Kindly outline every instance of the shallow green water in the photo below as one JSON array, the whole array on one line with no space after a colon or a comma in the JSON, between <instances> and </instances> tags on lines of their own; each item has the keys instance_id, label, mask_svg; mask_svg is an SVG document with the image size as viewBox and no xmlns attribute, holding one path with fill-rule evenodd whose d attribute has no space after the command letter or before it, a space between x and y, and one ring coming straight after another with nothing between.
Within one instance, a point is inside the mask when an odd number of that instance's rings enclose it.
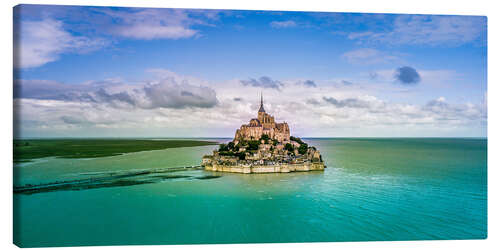
<instances>
[{"instance_id":1,"label":"shallow green water","mask_svg":"<svg viewBox=\"0 0 500 250\"><path fill-rule=\"evenodd\" d=\"M477 239L487 237L487 139L309 139L305 141L320 150L328 167L324 172L250 175L213 173L198 170L175 173L191 176L221 175L218 179L175 179L142 185L40 193L30 195L14 194L14 226L15 243L22 246L116 245L133 244L182 244L205 243L282 242L396 240L453 239ZM59 180L79 178L89 173L198 165L202 156L217 146L204 146L133 153L119 156L88 159L63 159L47 158L28 163L17 164L14 169L15 185L36 184Z\"/></svg>"}]
</instances>

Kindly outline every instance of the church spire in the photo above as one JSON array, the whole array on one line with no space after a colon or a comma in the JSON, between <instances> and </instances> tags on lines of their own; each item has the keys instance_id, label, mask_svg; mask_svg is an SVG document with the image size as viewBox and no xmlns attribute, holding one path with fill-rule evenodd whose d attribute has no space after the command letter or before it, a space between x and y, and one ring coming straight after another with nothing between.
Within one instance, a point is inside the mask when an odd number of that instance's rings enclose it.
<instances>
[{"instance_id":1,"label":"church spire","mask_svg":"<svg viewBox=\"0 0 500 250\"><path fill-rule=\"evenodd\" d=\"M260 107L258 112L265 112L263 105L263 101L262 90L261 92L261 98Z\"/></svg>"}]
</instances>

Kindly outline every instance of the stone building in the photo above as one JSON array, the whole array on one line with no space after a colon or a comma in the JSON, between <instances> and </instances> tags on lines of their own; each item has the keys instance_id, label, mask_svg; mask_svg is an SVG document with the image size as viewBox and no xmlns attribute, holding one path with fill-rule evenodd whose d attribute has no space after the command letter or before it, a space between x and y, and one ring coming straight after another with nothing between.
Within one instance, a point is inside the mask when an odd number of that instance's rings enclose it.
<instances>
[{"instance_id":1,"label":"stone building","mask_svg":"<svg viewBox=\"0 0 500 250\"><path fill-rule=\"evenodd\" d=\"M266 113L264 107L262 93L261 98L260 106L257 117L250 120L248 124L244 124L236 131L235 138L235 143L241 140L255 140L260 139L263 134L268 135L270 139L274 140L274 139L281 143L285 143L290 141L290 130L288 125L286 122L280 123L276 123L274 117Z\"/></svg>"}]
</instances>

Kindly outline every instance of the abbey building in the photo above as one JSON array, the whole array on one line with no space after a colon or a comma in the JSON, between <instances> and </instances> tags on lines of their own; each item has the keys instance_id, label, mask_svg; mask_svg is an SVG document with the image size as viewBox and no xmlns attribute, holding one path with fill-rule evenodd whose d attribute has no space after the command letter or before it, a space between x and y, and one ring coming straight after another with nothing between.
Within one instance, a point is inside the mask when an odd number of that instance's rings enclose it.
<instances>
[{"instance_id":1,"label":"abbey building","mask_svg":"<svg viewBox=\"0 0 500 250\"><path fill-rule=\"evenodd\" d=\"M290 130L288 125L286 122L280 123L276 123L274 117L266 113L264 107L262 93L261 98L260 106L257 117L250 120L248 124L241 125L241 127L236 130L235 139L235 143L242 140L254 140L258 139L262 137L262 135L267 135L270 139L275 140L281 143L286 143L290 141Z\"/></svg>"}]
</instances>

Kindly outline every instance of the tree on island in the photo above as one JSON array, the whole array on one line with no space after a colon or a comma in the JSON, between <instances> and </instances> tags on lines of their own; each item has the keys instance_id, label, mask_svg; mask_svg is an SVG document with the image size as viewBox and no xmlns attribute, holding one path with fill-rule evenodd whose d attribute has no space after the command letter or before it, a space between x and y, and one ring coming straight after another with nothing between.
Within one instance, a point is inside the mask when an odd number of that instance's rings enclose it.
<instances>
[{"instance_id":1,"label":"tree on island","mask_svg":"<svg viewBox=\"0 0 500 250\"><path fill-rule=\"evenodd\" d=\"M295 151L294 150L294 146L292 144L288 143L286 143L284 148L288 151L291 152Z\"/></svg>"},{"instance_id":2,"label":"tree on island","mask_svg":"<svg viewBox=\"0 0 500 250\"><path fill-rule=\"evenodd\" d=\"M219 152L228 151L229 151L228 145L223 143L222 142L219 146Z\"/></svg>"},{"instance_id":3,"label":"tree on island","mask_svg":"<svg viewBox=\"0 0 500 250\"><path fill-rule=\"evenodd\" d=\"M300 144L304 144L304 143L300 138L292 136L290 136L290 140L293 141L294 141Z\"/></svg>"},{"instance_id":4,"label":"tree on island","mask_svg":"<svg viewBox=\"0 0 500 250\"><path fill-rule=\"evenodd\" d=\"M302 155L306 154L308 149L308 145L306 144L301 144L298 149L298 153Z\"/></svg>"},{"instance_id":5,"label":"tree on island","mask_svg":"<svg viewBox=\"0 0 500 250\"><path fill-rule=\"evenodd\" d=\"M299 154L303 154L302 155L307 153L308 148L308 144L302 141L300 138L296 137L290 136L290 140L293 141L294 141L300 144L299 148L298 149Z\"/></svg>"},{"instance_id":6,"label":"tree on island","mask_svg":"<svg viewBox=\"0 0 500 250\"><path fill-rule=\"evenodd\" d=\"M264 140L266 145L267 144L268 144L270 138L269 137L267 134L263 134L260 139L260 140Z\"/></svg>"},{"instance_id":7,"label":"tree on island","mask_svg":"<svg viewBox=\"0 0 500 250\"><path fill-rule=\"evenodd\" d=\"M245 160L246 154L245 152L237 152L236 154L235 152L235 157L236 155L239 159L240 160Z\"/></svg>"},{"instance_id":8,"label":"tree on island","mask_svg":"<svg viewBox=\"0 0 500 250\"><path fill-rule=\"evenodd\" d=\"M250 140L252 141L248 141L248 148L246 149L251 150L258 150L260 143L261 145L260 140Z\"/></svg>"}]
</instances>

